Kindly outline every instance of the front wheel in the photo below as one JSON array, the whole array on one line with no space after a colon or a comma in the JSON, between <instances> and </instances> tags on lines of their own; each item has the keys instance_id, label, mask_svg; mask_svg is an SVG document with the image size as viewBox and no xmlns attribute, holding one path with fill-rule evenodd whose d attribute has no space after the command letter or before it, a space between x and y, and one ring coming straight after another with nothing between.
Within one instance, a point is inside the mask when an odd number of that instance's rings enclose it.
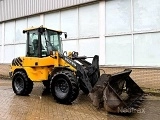
<instances>
[{"instance_id":1,"label":"front wheel","mask_svg":"<svg viewBox=\"0 0 160 120\"><path fill-rule=\"evenodd\" d=\"M22 72L23 71L19 71L15 73L13 77L12 83L12 87L15 94L18 95L25 96L30 94L33 88L33 82L27 77L26 73Z\"/></svg>"},{"instance_id":2,"label":"front wheel","mask_svg":"<svg viewBox=\"0 0 160 120\"><path fill-rule=\"evenodd\" d=\"M79 89L77 80L71 71L68 71L64 70L66 71L60 71L56 73L53 77L51 81L51 92L56 101L63 104L69 104L74 101L77 97L79 93Z\"/></svg>"}]
</instances>

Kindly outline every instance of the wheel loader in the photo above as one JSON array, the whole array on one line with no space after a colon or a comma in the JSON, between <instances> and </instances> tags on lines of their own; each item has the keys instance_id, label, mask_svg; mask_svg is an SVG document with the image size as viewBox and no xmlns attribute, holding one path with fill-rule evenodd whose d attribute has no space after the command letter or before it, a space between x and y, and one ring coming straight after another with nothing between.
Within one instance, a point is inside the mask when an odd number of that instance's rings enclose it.
<instances>
[{"instance_id":1,"label":"wheel loader","mask_svg":"<svg viewBox=\"0 0 160 120\"><path fill-rule=\"evenodd\" d=\"M16 95L27 96L32 92L33 86L33 82L42 82L45 88L49 90L53 97L58 103L65 104L69 104L73 102L77 97L79 95L79 91L82 90L86 94L88 94L93 102L93 106L99 107L101 103L103 107L109 112L116 112L116 113L125 108L135 108L140 105L141 99L144 93L142 89L131 79L129 75L131 72L131 70L125 70L121 72L114 74L110 75L105 73L100 76L99 61L99 56L95 55L93 58L92 63L88 62L86 56L79 56L77 52L68 52L62 50L62 40L61 36L63 33L66 39L67 37L67 33L62 31L54 30L41 26L39 27L33 27L23 30L23 33L27 35L26 48L26 56L22 57L18 57L13 59L11 64L11 68L9 74L12 79L12 86L13 90ZM121 95L126 93L125 97ZM20 50L24 48L19 48Z\"/></svg>"}]
</instances>

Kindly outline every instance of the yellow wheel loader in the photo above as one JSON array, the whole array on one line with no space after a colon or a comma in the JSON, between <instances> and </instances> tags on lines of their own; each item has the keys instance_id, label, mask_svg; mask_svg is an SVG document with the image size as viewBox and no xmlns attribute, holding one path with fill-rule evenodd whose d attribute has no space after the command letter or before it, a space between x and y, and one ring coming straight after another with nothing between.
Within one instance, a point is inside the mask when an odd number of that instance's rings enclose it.
<instances>
[{"instance_id":1,"label":"yellow wheel loader","mask_svg":"<svg viewBox=\"0 0 160 120\"><path fill-rule=\"evenodd\" d=\"M27 35L26 50L26 57L18 57L13 59L11 64L11 68L9 73L12 80L12 87L15 94L23 96L29 95L32 91L33 87L33 82L43 82L43 84L51 93L54 98L58 103L67 104L72 103L76 99L79 94L79 90L81 90L85 93L90 95L91 100L93 101L93 105L98 106L102 103L104 104L103 107L105 107L108 111L113 112L117 112L117 109L121 110L124 108L134 107L138 104L134 101L140 100L138 99L143 96L144 92L141 89L129 76L131 72L130 70L126 70L119 73L111 75L103 74L100 77L99 62L99 56L95 55L93 58L92 63L88 62L86 56L78 56L78 52L63 52L62 47L62 40L61 35L64 34L67 38L67 33L65 32L49 29L42 26L35 28L33 27L22 31ZM127 94L124 99L120 94ZM100 98L94 98L97 94ZM19 48L20 50L24 48ZM102 99L101 101L98 99Z\"/></svg>"}]
</instances>

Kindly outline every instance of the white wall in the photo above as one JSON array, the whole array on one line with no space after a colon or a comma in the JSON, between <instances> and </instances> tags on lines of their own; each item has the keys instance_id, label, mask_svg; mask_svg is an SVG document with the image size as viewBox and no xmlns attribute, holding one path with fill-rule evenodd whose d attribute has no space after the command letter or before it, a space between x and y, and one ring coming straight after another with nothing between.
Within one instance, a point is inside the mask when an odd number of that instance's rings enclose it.
<instances>
[{"instance_id":1,"label":"white wall","mask_svg":"<svg viewBox=\"0 0 160 120\"><path fill-rule=\"evenodd\" d=\"M134 5L133 3L134 7L134 31L140 31L155 30L160 29L160 12L159 14L160 6L160 1L158 0L134 0Z\"/></svg>"},{"instance_id":2,"label":"white wall","mask_svg":"<svg viewBox=\"0 0 160 120\"><path fill-rule=\"evenodd\" d=\"M99 18L98 4L95 4L93 5L81 7L79 9L79 37L97 37L99 34L99 23L98 19L99 21L98 16Z\"/></svg>"},{"instance_id":3,"label":"white wall","mask_svg":"<svg viewBox=\"0 0 160 120\"><path fill-rule=\"evenodd\" d=\"M3 61L3 46L2 48L4 36L3 33L4 33L3 30L4 32L3 27L4 24L0 24L0 63L4 62Z\"/></svg>"},{"instance_id":4,"label":"white wall","mask_svg":"<svg viewBox=\"0 0 160 120\"><path fill-rule=\"evenodd\" d=\"M125 35L127 34L131 34L131 5L130 7L131 1L129 0L115 0L111 1L107 1L106 4L106 13L105 11L106 19L106 45L105 43L106 51L106 60L105 64L108 65L116 65L131 66L132 64L132 36L130 35Z\"/></svg>"},{"instance_id":5,"label":"white wall","mask_svg":"<svg viewBox=\"0 0 160 120\"><path fill-rule=\"evenodd\" d=\"M99 43L99 39L97 38L93 38L89 39L85 39L79 40L79 54L80 56L84 56L84 55L89 57L93 57L95 55L99 55L99 47L100 49ZM92 62L92 59L87 59L87 61Z\"/></svg>"},{"instance_id":6,"label":"white wall","mask_svg":"<svg viewBox=\"0 0 160 120\"><path fill-rule=\"evenodd\" d=\"M134 50L134 55L133 53L134 59L134 65L137 66L160 66L160 61L159 63L160 58L160 54L159 50L160 46L160 16L159 12L160 8L160 1L158 0L151 0L153 1L147 0L134 0L133 6L134 5L133 13L133 17L134 21L133 26L134 33L145 33L143 34L133 34Z\"/></svg>"},{"instance_id":7,"label":"white wall","mask_svg":"<svg viewBox=\"0 0 160 120\"><path fill-rule=\"evenodd\" d=\"M2 24L0 24L0 45L2 45Z\"/></svg>"},{"instance_id":8,"label":"white wall","mask_svg":"<svg viewBox=\"0 0 160 120\"><path fill-rule=\"evenodd\" d=\"M2 55L2 46L0 44L0 55ZM2 56L0 56L0 63L4 62L2 60Z\"/></svg>"},{"instance_id":9,"label":"white wall","mask_svg":"<svg viewBox=\"0 0 160 120\"><path fill-rule=\"evenodd\" d=\"M149 33L147 34L139 34L134 36L134 62L136 66L146 66L150 65L152 66L156 66L160 65L160 33Z\"/></svg>"},{"instance_id":10,"label":"white wall","mask_svg":"<svg viewBox=\"0 0 160 120\"><path fill-rule=\"evenodd\" d=\"M48 13L44 15L44 25L50 28L55 29L61 30L68 33L68 37L66 40L62 35L63 41L63 50L66 51L78 51L79 53L79 55L94 56L96 54L100 55L99 54L99 38L98 40L99 34L99 17L98 19L99 13L98 8L98 4L93 4L93 5L77 7L70 9L60 11L51 13ZM93 37L94 37L92 40L90 39ZM92 51L95 50L95 52Z\"/></svg>"},{"instance_id":11,"label":"white wall","mask_svg":"<svg viewBox=\"0 0 160 120\"><path fill-rule=\"evenodd\" d=\"M53 13L45 14L44 19L44 25L49 28L55 29L56 30L60 30L60 12L55 12Z\"/></svg>"},{"instance_id":12,"label":"white wall","mask_svg":"<svg viewBox=\"0 0 160 120\"><path fill-rule=\"evenodd\" d=\"M106 64L109 65L121 65L128 66L132 64L132 40L131 35L126 35L128 36L120 36L110 37L106 37L106 54L107 52L106 59Z\"/></svg>"},{"instance_id":13,"label":"white wall","mask_svg":"<svg viewBox=\"0 0 160 120\"><path fill-rule=\"evenodd\" d=\"M129 0L110 0L112 1L107 1L106 4L106 34L112 34L123 33L127 33L131 32L131 5L130 7L131 1Z\"/></svg>"},{"instance_id":14,"label":"white wall","mask_svg":"<svg viewBox=\"0 0 160 120\"><path fill-rule=\"evenodd\" d=\"M40 22L40 16L39 15L37 16L29 17L27 20L28 23L27 24L28 27L36 26L37 27L41 25Z\"/></svg>"},{"instance_id":15,"label":"white wall","mask_svg":"<svg viewBox=\"0 0 160 120\"><path fill-rule=\"evenodd\" d=\"M160 57L159 49L160 43L160 16L159 12L160 6L160 1L158 0L151 0L153 1L147 0L112 0L110 1L106 1L106 55L106 65L135 66L160 66L160 61L159 63Z\"/></svg>"},{"instance_id":16,"label":"white wall","mask_svg":"<svg viewBox=\"0 0 160 120\"><path fill-rule=\"evenodd\" d=\"M80 55L93 56L96 54L100 55L100 65L126 66L156 66L160 67L160 61L159 63L160 55L159 49L160 43L160 17L159 13L160 5L160 0L110 0L108 1L101 1L98 3L80 6L75 7L62 10L49 12L47 13L7 22L0 23L0 53L1 57L0 62L7 63L12 61L13 57L24 56L26 48L25 45L26 39L24 34L22 34L22 30L28 27L35 26L39 26L43 24L46 27L67 32L69 37L65 40L63 36L63 49L66 51L78 51Z\"/></svg>"},{"instance_id":17,"label":"white wall","mask_svg":"<svg viewBox=\"0 0 160 120\"><path fill-rule=\"evenodd\" d=\"M26 28L27 28L27 20L25 17L24 19L16 20L16 27L15 25L16 33L15 32L16 36L15 42L18 43L25 43L26 41L25 34L23 34L22 30Z\"/></svg>"},{"instance_id":18,"label":"white wall","mask_svg":"<svg viewBox=\"0 0 160 120\"><path fill-rule=\"evenodd\" d=\"M68 39L78 39L78 27L79 29L78 24L78 8L72 8L74 9L70 9L61 11L61 30L66 31L68 34Z\"/></svg>"},{"instance_id":19,"label":"white wall","mask_svg":"<svg viewBox=\"0 0 160 120\"><path fill-rule=\"evenodd\" d=\"M4 23L4 43L1 48L1 52L5 53L0 55L2 55L1 60L2 63L11 63L12 59L19 56L23 56L25 55L26 45L25 46L26 40L26 36L22 33L23 29L27 28L27 19L21 19L19 20L7 22Z\"/></svg>"},{"instance_id":20,"label":"white wall","mask_svg":"<svg viewBox=\"0 0 160 120\"><path fill-rule=\"evenodd\" d=\"M22 33L23 29L28 28L26 27L45 25L43 26L57 30L61 30L68 33L68 38L66 39L63 37L63 46L64 51L78 51L80 55L93 56L95 55L93 54L98 54L99 56L99 38L98 40L99 34L99 23L98 19L99 13L98 8L98 4L93 4L93 5L77 7L71 9L58 11L56 12L52 12L35 16L33 16L4 23L5 28L4 41L3 49L0 49L4 52L3 59L1 62L6 63L10 63L14 57L23 56L25 55L26 45L25 47L26 39L26 35ZM92 40L91 37L95 37ZM92 51L95 50L95 52Z\"/></svg>"},{"instance_id":21,"label":"white wall","mask_svg":"<svg viewBox=\"0 0 160 120\"><path fill-rule=\"evenodd\" d=\"M4 48L4 61L2 62L7 63L11 63L11 61L15 56L14 57L15 51L14 53L15 49L14 51L15 48L14 47L16 46L12 45L5 45Z\"/></svg>"},{"instance_id":22,"label":"white wall","mask_svg":"<svg viewBox=\"0 0 160 120\"><path fill-rule=\"evenodd\" d=\"M7 22L5 25L5 29L4 34L5 38L4 36L5 42L3 43L8 44L13 44L15 41L15 21L10 21L12 22Z\"/></svg>"}]
</instances>

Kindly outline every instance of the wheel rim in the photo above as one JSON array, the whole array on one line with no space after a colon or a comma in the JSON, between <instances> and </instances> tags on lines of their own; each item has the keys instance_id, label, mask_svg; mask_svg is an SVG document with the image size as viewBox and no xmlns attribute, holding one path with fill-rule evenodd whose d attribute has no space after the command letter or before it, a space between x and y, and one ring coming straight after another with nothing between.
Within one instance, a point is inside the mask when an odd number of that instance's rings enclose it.
<instances>
[{"instance_id":1,"label":"wheel rim","mask_svg":"<svg viewBox=\"0 0 160 120\"><path fill-rule=\"evenodd\" d=\"M55 84L55 93L57 97L61 99L65 98L68 94L69 90L69 85L67 81L65 79L61 78L58 80L57 81Z\"/></svg>"},{"instance_id":2,"label":"wheel rim","mask_svg":"<svg viewBox=\"0 0 160 120\"><path fill-rule=\"evenodd\" d=\"M19 76L19 77L16 78L14 82L14 86L17 92L18 91L22 91L24 88L24 83L23 78Z\"/></svg>"}]
</instances>

